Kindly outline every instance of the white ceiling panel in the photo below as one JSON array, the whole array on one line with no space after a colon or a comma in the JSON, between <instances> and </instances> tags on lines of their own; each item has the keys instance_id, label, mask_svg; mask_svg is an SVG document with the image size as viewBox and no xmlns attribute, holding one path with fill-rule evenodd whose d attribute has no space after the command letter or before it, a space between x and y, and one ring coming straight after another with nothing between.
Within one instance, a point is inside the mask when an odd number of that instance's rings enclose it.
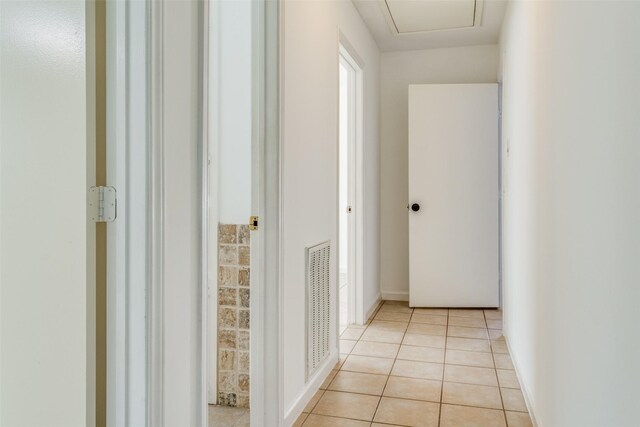
<instances>
[{"instance_id":1,"label":"white ceiling panel","mask_svg":"<svg viewBox=\"0 0 640 427\"><path fill-rule=\"evenodd\" d=\"M474 17L476 4L476 0L384 0L394 24L399 33L408 33L471 27L474 25Z\"/></svg>"}]
</instances>

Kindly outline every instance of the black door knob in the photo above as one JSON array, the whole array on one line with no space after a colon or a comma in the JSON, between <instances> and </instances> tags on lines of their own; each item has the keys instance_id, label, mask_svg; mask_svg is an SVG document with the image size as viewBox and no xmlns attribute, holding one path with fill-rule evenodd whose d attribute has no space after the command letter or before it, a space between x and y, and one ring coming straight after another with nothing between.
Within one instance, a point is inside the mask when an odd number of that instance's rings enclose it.
<instances>
[{"instance_id":1,"label":"black door knob","mask_svg":"<svg viewBox=\"0 0 640 427\"><path fill-rule=\"evenodd\" d=\"M413 203L411 206L411 210L414 212L416 212L420 210L420 205L417 203Z\"/></svg>"}]
</instances>

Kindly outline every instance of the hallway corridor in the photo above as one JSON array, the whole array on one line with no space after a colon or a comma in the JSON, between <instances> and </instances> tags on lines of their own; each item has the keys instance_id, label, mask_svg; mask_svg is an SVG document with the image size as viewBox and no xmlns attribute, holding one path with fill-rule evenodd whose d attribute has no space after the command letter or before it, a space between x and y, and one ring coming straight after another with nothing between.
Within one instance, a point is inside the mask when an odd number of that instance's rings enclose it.
<instances>
[{"instance_id":1,"label":"hallway corridor","mask_svg":"<svg viewBox=\"0 0 640 427\"><path fill-rule=\"evenodd\" d=\"M340 343L340 361L293 426L318 427L325 426L342 427L427 426L458 427L525 427L532 426L502 332L502 312L495 310L450 309L410 309L407 303L386 301L378 309L371 322L364 326L350 326L342 333Z\"/></svg>"}]
</instances>

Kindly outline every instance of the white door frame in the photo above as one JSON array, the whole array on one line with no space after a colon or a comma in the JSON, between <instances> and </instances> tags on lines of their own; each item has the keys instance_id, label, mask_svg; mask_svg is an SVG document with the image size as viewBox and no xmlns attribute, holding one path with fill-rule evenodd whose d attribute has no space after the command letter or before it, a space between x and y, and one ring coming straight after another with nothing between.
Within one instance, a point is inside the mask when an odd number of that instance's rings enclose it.
<instances>
[{"instance_id":1,"label":"white door frame","mask_svg":"<svg viewBox=\"0 0 640 427\"><path fill-rule=\"evenodd\" d=\"M107 425L121 427L147 424L147 292L150 281L149 270L149 248L146 230L150 223L148 200L149 103L147 99L148 67L148 9L146 3L132 0L120 1L107 1L106 10L107 42L107 184L116 187L118 195L117 219L107 227Z\"/></svg>"},{"instance_id":2,"label":"white door frame","mask_svg":"<svg viewBox=\"0 0 640 427\"><path fill-rule=\"evenodd\" d=\"M349 198L352 203L353 211L349 229L349 323L355 323L361 325L366 322L364 304L364 273L363 263L364 237L363 224L364 218L363 205L364 184L363 173L363 134L364 124L363 105L363 71L364 65L344 35L340 34L339 60L353 70L353 79L354 90L350 95L350 102L354 107L354 113L350 118L350 126L354 131L349 137L349 170L351 177L349 188Z\"/></svg>"}]
</instances>

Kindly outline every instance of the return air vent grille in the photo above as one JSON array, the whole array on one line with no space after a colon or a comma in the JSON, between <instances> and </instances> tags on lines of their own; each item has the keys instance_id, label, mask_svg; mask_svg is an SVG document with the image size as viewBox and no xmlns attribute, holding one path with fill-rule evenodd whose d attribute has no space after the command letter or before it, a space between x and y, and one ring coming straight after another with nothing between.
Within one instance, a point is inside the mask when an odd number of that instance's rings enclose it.
<instances>
[{"instance_id":1,"label":"return air vent grille","mask_svg":"<svg viewBox=\"0 0 640 427\"><path fill-rule=\"evenodd\" d=\"M330 263L331 249L330 242L329 241L310 247L306 248L306 288L307 310L307 380L311 377L329 355L330 351L330 326L331 322L330 311Z\"/></svg>"}]
</instances>

